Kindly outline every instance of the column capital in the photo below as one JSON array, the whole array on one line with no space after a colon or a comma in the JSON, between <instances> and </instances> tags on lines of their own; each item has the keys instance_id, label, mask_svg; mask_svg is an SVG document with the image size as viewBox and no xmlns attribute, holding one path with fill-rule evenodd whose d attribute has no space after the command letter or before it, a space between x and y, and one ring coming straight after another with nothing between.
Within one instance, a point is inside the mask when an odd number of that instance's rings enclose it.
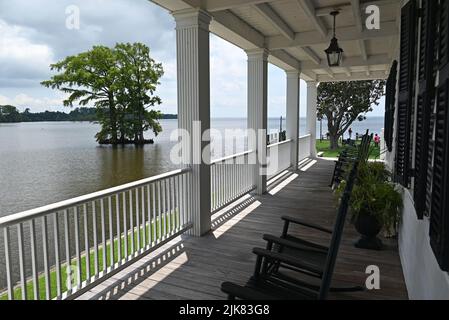
<instances>
[{"instance_id":1,"label":"column capital","mask_svg":"<svg viewBox=\"0 0 449 320\"><path fill-rule=\"evenodd\" d=\"M187 9L171 12L176 22L176 29L179 29L193 27L199 27L205 29L209 32L209 25L212 20L212 16L204 10L200 9L196 9L192 8L193 9Z\"/></svg>"},{"instance_id":2,"label":"column capital","mask_svg":"<svg viewBox=\"0 0 449 320\"><path fill-rule=\"evenodd\" d=\"M285 72L287 77L294 77L299 78L300 76L300 71L298 70L286 70Z\"/></svg>"},{"instance_id":3,"label":"column capital","mask_svg":"<svg viewBox=\"0 0 449 320\"><path fill-rule=\"evenodd\" d=\"M316 81L306 81L307 87L308 88L314 87L316 88L318 84L318 82Z\"/></svg>"},{"instance_id":4,"label":"column capital","mask_svg":"<svg viewBox=\"0 0 449 320\"><path fill-rule=\"evenodd\" d=\"M268 59L269 52L267 49L263 48L255 48L257 49L253 49L245 50L249 59L261 59L265 61L269 60Z\"/></svg>"}]
</instances>

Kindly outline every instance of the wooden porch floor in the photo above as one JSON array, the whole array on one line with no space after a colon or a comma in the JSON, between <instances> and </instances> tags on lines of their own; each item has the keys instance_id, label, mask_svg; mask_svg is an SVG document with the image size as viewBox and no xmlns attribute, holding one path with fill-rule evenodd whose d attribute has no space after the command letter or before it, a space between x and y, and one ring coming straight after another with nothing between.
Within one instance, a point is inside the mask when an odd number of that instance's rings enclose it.
<instances>
[{"instance_id":1,"label":"wooden porch floor","mask_svg":"<svg viewBox=\"0 0 449 320\"><path fill-rule=\"evenodd\" d=\"M253 270L255 257L252 253L252 247L266 247L261 235L267 233L279 235L282 228L280 217L284 215L295 215L332 228L335 214L335 202L328 184L332 173L334 162L319 159L302 168L307 171L288 172L278 180L270 184L270 193L260 197L249 196L240 200L236 206L223 210L214 216L212 232L201 238L182 236L149 255L82 295L79 299L223 299L227 297L220 291L220 284L224 281L243 283L248 279ZM398 254L396 241L382 238L386 248L381 252L357 249L352 245L358 236L352 225L347 222L333 280L351 285L364 285L367 276L365 272L367 265L377 265L380 270L380 289L356 293L332 293L330 299L408 299ZM322 235L297 229L295 231L310 239L327 244L330 239L323 239Z\"/></svg>"}]
</instances>

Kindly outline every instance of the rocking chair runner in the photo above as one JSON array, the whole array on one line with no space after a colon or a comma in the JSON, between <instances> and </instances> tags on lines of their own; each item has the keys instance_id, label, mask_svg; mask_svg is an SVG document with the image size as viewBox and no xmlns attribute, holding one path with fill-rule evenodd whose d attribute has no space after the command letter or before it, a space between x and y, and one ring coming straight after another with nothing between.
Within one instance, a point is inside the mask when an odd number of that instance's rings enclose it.
<instances>
[{"instance_id":1,"label":"rocking chair runner","mask_svg":"<svg viewBox=\"0 0 449 320\"><path fill-rule=\"evenodd\" d=\"M244 287L230 282L224 282L222 285L222 291L228 294L228 299L236 299L234 298L246 299L326 299L329 292L332 277L349 205L349 201L356 175L359 162L355 161L342 197L334 229L332 233L332 239L329 248L325 254L325 260L323 265L315 264L309 260L290 255L263 249L256 248L252 250L257 256L256 268L253 276ZM309 270L312 274L319 275L321 280L317 290L303 281L292 281L269 271L270 266L278 265L280 264L302 270ZM307 248L307 250L320 252L320 248Z\"/></svg>"}]
</instances>

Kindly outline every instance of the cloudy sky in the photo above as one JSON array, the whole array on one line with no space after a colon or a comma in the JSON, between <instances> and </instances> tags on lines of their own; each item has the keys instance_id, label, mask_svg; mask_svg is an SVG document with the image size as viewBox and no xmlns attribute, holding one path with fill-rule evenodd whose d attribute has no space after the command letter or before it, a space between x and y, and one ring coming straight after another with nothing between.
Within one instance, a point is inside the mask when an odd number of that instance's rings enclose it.
<instances>
[{"instance_id":1,"label":"cloudy sky","mask_svg":"<svg viewBox=\"0 0 449 320\"><path fill-rule=\"evenodd\" d=\"M146 0L0 0L0 104L11 104L23 109L28 106L32 111L57 110L68 110L61 106L63 97L59 92L42 87L39 83L52 75L49 69L49 65L67 56L79 53L99 44L111 46L118 42L142 42L150 46L153 58L163 63L165 73L158 91L163 101L160 109L165 113L176 113L176 65L175 26L173 18L163 9ZM246 90L247 86L246 65L246 54L240 49L211 34L211 117L244 117L246 113ZM285 116L285 73L277 67L269 65L269 117ZM80 30L66 29L66 8L72 5L78 6L80 13ZM305 82L301 82L301 105L305 107ZM373 115L383 115L383 106L378 106ZM300 114L305 115L305 108L303 107Z\"/></svg>"}]
</instances>

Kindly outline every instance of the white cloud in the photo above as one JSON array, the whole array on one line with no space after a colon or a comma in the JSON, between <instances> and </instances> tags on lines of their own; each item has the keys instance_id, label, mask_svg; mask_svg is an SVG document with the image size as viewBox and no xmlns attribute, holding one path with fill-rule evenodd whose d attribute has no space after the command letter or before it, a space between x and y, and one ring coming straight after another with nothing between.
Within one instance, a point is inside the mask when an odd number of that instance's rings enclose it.
<instances>
[{"instance_id":1,"label":"white cloud","mask_svg":"<svg viewBox=\"0 0 449 320\"><path fill-rule=\"evenodd\" d=\"M30 86L30 80L35 80L36 85L49 74L49 65L54 62L54 56L52 50L48 45L35 43L31 41L28 37L32 31L25 27L10 25L3 20L0 20L0 87L19 86Z\"/></svg>"}]
</instances>

